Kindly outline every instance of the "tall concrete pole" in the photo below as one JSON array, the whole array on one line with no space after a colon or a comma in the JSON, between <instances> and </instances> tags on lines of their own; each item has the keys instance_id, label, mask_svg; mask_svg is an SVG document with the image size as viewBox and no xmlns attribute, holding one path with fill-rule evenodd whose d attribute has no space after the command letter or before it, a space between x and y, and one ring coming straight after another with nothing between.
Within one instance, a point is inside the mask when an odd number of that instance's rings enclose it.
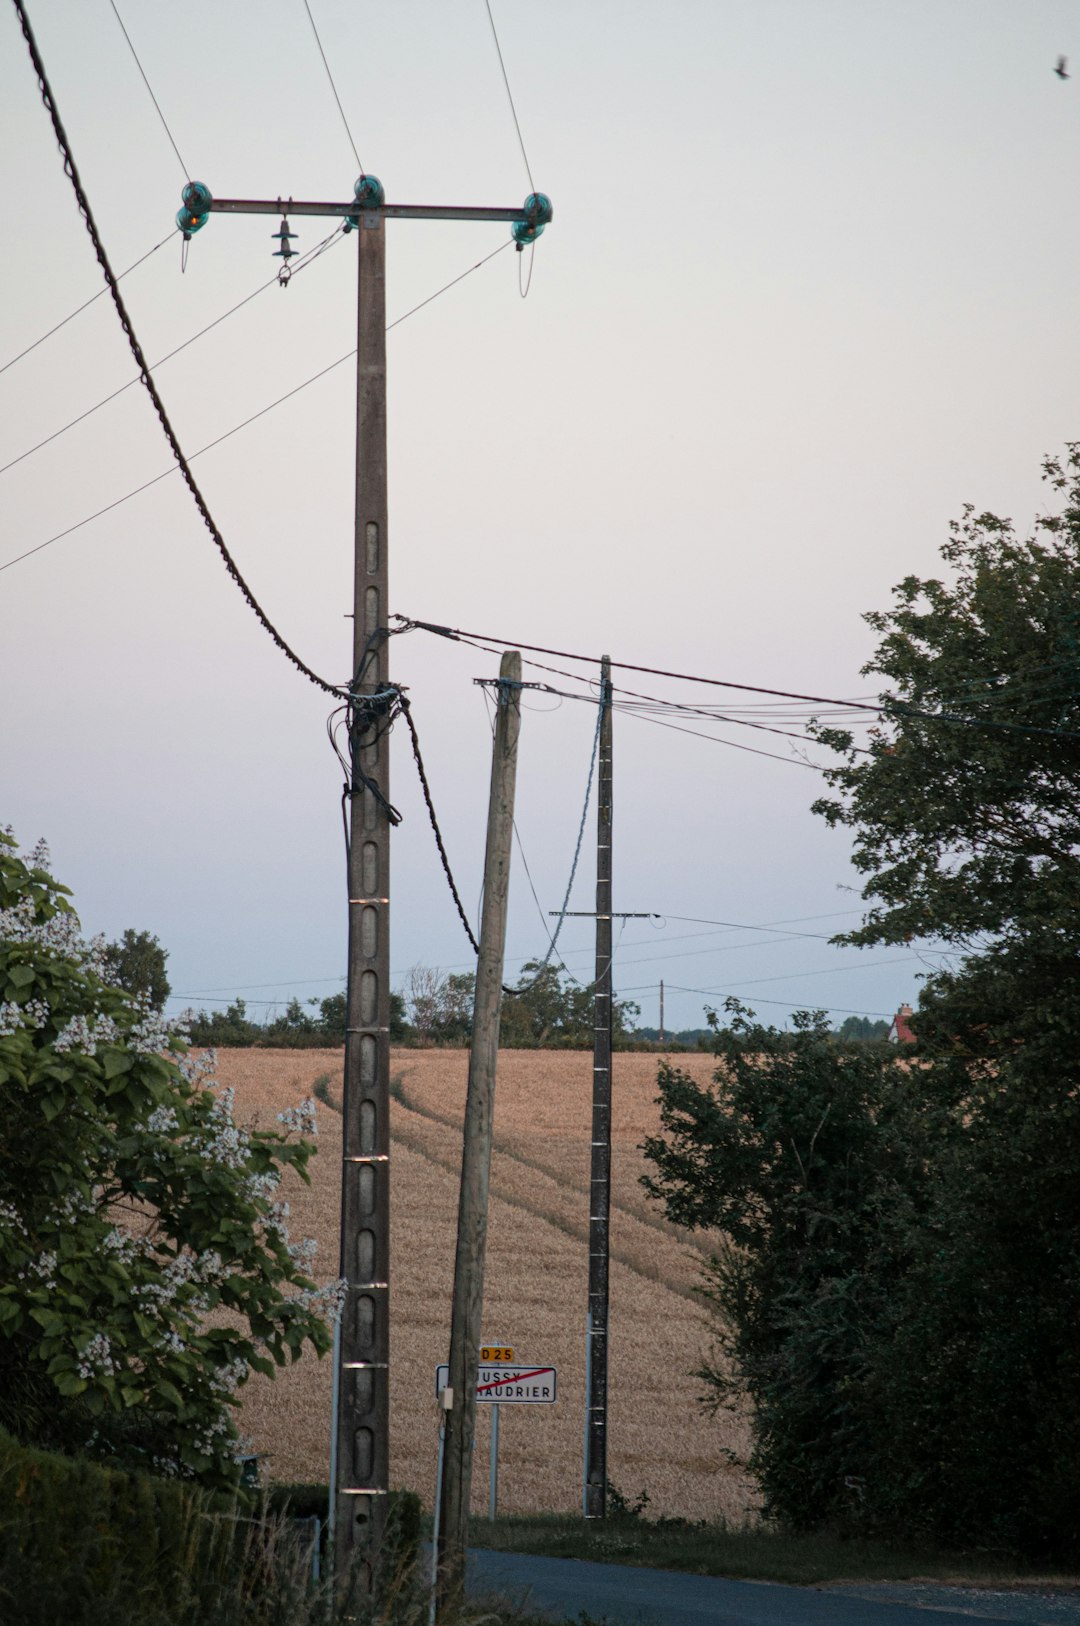
<instances>
[{"instance_id":1,"label":"tall concrete pole","mask_svg":"<svg viewBox=\"0 0 1080 1626\"><path fill-rule=\"evenodd\" d=\"M612 695L609 658L604 656L601 665L601 723L599 753L597 836L595 1014L589 1238L585 1479L583 1501L586 1518L602 1518L606 1515L607 1461L609 1246L611 1141L612 970Z\"/></svg>"},{"instance_id":2,"label":"tall concrete pole","mask_svg":"<svg viewBox=\"0 0 1080 1626\"><path fill-rule=\"evenodd\" d=\"M372 1567L384 1527L389 1477L389 904L390 858L388 692L385 227L380 211L358 214L359 251L354 609L350 751L352 771L348 873L349 907L340 1270L348 1285L340 1342L340 1400L337 1440L336 1556L339 1576L356 1569L369 1592L373 1584Z\"/></svg>"},{"instance_id":3,"label":"tall concrete pole","mask_svg":"<svg viewBox=\"0 0 1080 1626\"><path fill-rule=\"evenodd\" d=\"M438 1604L440 1619L461 1600L469 1510L484 1276L496 1068L499 1034L520 712L521 654L509 651L502 656L491 777L480 940L465 1120L452 1312L442 1491L440 1504Z\"/></svg>"}]
</instances>

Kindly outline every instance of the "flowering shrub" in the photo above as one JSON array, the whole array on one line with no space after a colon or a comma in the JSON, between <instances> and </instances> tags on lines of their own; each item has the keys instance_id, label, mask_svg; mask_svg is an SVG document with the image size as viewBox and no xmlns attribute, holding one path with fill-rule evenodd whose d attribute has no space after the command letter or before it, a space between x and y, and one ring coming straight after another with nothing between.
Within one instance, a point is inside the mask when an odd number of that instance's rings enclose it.
<instances>
[{"instance_id":1,"label":"flowering shrub","mask_svg":"<svg viewBox=\"0 0 1080 1626\"><path fill-rule=\"evenodd\" d=\"M315 1130L311 1103L284 1117L283 1130L245 1129L234 1123L231 1091L215 1089L213 1056L193 1057L176 1026L105 980L104 941L84 942L66 889L54 882L43 843L23 859L10 832L0 829L0 1422L23 1438L225 1487L237 1479L236 1394L253 1369L269 1374L310 1345L321 1355L330 1345L328 1321L341 1311L342 1283L319 1287L310 1276L313 1248L289 1241L286 1204L277 1194L283 1168L292 1166L304 1179L314 1145L294 1132Z\"/></svg>"}]
</instances>

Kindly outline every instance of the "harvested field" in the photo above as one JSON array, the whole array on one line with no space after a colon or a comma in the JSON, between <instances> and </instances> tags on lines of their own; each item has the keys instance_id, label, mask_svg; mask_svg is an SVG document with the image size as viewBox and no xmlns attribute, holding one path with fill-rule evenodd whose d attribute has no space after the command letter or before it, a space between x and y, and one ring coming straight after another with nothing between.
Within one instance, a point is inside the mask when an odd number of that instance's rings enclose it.
<instances>
[{"instance_id":1,"label":"harvested field","mask_svg":"<svg viewBox=\"0 0 1080 1626\"><path fill-rule=\"evenodd\" d=\"M503 1407L500 1434L500 1508L506 1512L569 1511L579 1508L583 1422L591 1056L580 1052L502 1051L499 1060L485 1302L484 1340L512 1345L519 1359L549 1362L558 1367L559 1401L554 1407ZM700 1385L691 1375L709 1349L709 1329L693 1290L707 1244L668 1225L637 1183L645 1164L636 1146L657 1126L655 1055L619 1053L614 1061L609 1474L629 1499L647 1489L652 1514L741 1519L755 1501L742 1461L749 1445L743 1420L705 1418L696 1403ZM464 1050L400 1050L393 1055L391 1479L433 1500L437 1438L434 1373L447 1351L463 1111L469 1058ZM306 1358L270 1382L255 1377L246 1388L242 1422L275 1479L321 1479L327 1474L331 1362ZM219 1077L236 1088L238 1119L270 1121L329 1074L332 1097L340 1099L341 1053L337 1051L236 1050L219 1052ZM290 1183L292 1236L318 1239L320 1277L337 1274L340 1117L320 1104L320 1154L312 1163L312 1187ZM473 1509L486 1509L488 1413L480 1408ZM696 1078L708 1078L712 1058L693 1054L679 1059Z\"/></svg>"}]
</instances>

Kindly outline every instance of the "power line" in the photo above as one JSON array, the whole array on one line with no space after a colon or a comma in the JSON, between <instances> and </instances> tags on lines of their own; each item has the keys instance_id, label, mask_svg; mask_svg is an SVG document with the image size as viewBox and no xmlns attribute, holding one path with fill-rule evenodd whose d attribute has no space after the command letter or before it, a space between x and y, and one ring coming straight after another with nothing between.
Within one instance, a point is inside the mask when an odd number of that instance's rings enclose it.
<instances>
[{"instance_id":1,"label":"power line","mask_svg":"<svg viewBox=\"0 0 1080 1626\"><path fill-rule=\"evenodd\" d=\"M365 172L346 116L335 83L308 1L302 0L329 83L358 168L363 176Z\"/></svg>"},{"instance_id":2,"label":"power line","mask_svg":"<svg viewBox=\"0 0 1080 1626\"><path fill-rule=\"evenodd\" d=\"M889 1019L890 1013L875 1011L856 1010L828 1005L820 1008L831 1014L855 1015L876 1018L880 1020ZM671 991L684 992L708 996L718 994L721 990L700 989L665 983L666 988ZM793 1010L802 1010L808 1007L790 1002L760 997L755 1000L756 1004L767 1003ZM651 983L621 990L625 993L643 992L656 987L656 984Z\"/></svg>"},{"instance_id":3,"label":"power line","mask_svg":"<svg viewBox=\"0 0 1080 1626\"><path fill-rule=\"evenodd\" d=\"M121 17L114 0L109 0L112 9L139 71L166 134L184 174L186 180L190 181L190 173L180 153L177 145L130 37Z\"/></svg>"},{"instance_id":4,"label":"power line","mask_svg":"<svg viewBox=\"0 0 1080 1626\"><path fill-rule=\"evenodd\" d=\"M1080 731L1054 729L923 710L893 696L886 696L888 704L876 704L783 690L735 681L654 668L613 659L610 665L621 669L683 681L870 713L888 718L913 717L934 722L943 722L1008 731L1080 740ZM397 615L393 617L405 624L403 630L418 628L455 641L511 647L594 665L599 664L600 657L548 648L486 634L478 634ZM580 675L550 668L560 675L583 681ZM674 709L693 709L681 707L672 702ZM633 695L634 691L622 690L624 694Z\"/></svg>"},{"instance_id":5,"label":"power line","mask_svg":"<svg viewBox=\"0 0 1080 1626\"><path fill-rule=\"evenodd\" d=\"M549 938L548 948L537 965L536 974L530 983L514 992L524 994L536 985L555 952L558 939L567 915L567 911L580 857L600 744L604 705L600 702L597 706L597 719L589 765L585 794L569 876L554 933L548 933L545 920L545 931ZM514 833L524 862L524 854L515 823Z\"/></svg>"},{"instance_id":6,"label":"power line","mask_svg":"<svg viewBox=\"0 0 1080 1626\"><path fill-rule=\"evenodd\" d=\"M107 285L101 289L24 349L0 366L0 375L29 354L99 299L109 292ZM120 282L141 265L169 241L178 234L178 228L174 228L160 241L116 277L116 281Z\"/></svg>"},{"instance_id":7,"label":"power line","mask_svg":"<svg viewBox=\"0 0 1080 1626\"><path fill-rule=\"evenodd\" d=\"M536 189L524 142L500 44L489 0L484 1L504 83L512 114L514 124L531 191L535 193Z\"/></svg>"},{"instance_id":8,"label":"power line","mask_svg":"<svg viewBox=\"0 0 1080 1626\"><path fill-rule=\"evenodd\" d=\"M410 735L414 757L424 797L442 865L457 911L474 952L479 955L479 944L474 934L465 911L450 865L438 819L435 810L427 776L420 749L418 736L410 705L406 697L401 695L401 704Z\"/></svg>"},{"instance_id":9,"label":"power line","mask_svg":"<svg viewBox=\"0 0 1080 1626\"><path fill-rule=\"evenodd\" d=\"M187 459L189 463L267 414L354 357L357 352L354 348L202 447ZM0 564L0 571L6 570L50 546L131 499L177 470L173 467L143 483L124 495L32 548ZM387 333L405 321L487 263L510 245L508 241L444 285L387 326Z\"/></svg>"},{"instance_id":10,"label":"power line","mask_svg":"<svg viewBox=\"0 0 1080 1626\"><path fill-rule=\"evenodd\" d=\"M46 446L114 400L142 380L136 375L67 423L0 467L0 476ZM225 312L156 361L153 366L156 370L243 308L262 293L279 282L278 272ZM338 228L300 260L290 271L291 278L308 267L332 245L343 240L342 228Z\"/></svg>"},{"instance_id":11,"label":"power line","mask_svg":"<svg viewBox=\"0 0 1080 1626\"><path fill-rule=\"evenodd\" d=\"M37 75L42 98L63 156L65 171L71 183L119 318L146 389L154 405L163 431L194 500L231 576L251 609L274 642L298 670L319 688L336 695L340 690L317 675L288 645L267 617L242 576L213 518L191 471L168 417L128 314L79 176L73 153L57 109L42 60L25 9L24 0L13 0Z\"/></svg>"}]
</instances>

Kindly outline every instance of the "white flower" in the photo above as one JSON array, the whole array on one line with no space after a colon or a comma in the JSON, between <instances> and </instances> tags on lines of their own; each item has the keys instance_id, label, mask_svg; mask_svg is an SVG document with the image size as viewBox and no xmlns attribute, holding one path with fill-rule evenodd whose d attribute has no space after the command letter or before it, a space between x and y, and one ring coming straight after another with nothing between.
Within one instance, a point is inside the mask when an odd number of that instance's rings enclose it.
<instances>
[{"instance_id":1,"label":"white flower","mask_svg":"<svg viewBox=\"0 0 1080 1626\"><path fill-rule=\"evenodd\" d=\"M9 1203L0 1202L0 1225L20 1233L24 1236L27 1234L25 1224L19 1212Z\"/></svg>"},{"instance_id":2,"label":"white flower","mask_svg":"<svg viewBox=\"0 0 1080 1626\"><path fill-rule=\"evenodd\" d=\"M147 1243L142 1239L138 1239L125 1227L115 1226L103 1237L101 1246L105 1251L113 1255L123 1264L129 1264L147 1251Z\"/></svg>"},{"instance_id":3,"label":"white flower","mask_svg":"<svg viewBox=\"0 0 1080 1626\"><path fill-rule=\"evenodd\" d=\"M159 1054L167 1048L169 1040L174 1031L174 1025L160 1013L145 1010L140 1020L130 1028L128 1035L128 1041L132 1049L141 1054Z\"/></svg>"},{"instance_id":4,"label":"white flower","mask_svg":"<svg viewBox=\"0 0 1080 1626\"><path fill-rule=\"evenodd\" d=\"M216 1369L210 1376L210 1385L215 1393L228 1397L233 1395L248 1376L248 1365L242 1358L236 1358L225 1365Z\"/></svg>"},{"instance_id":5,"label":"white flower","mask_svg":"<svg viewBox=\"0 0 1080 1626\"><path fill-rule=\"evenodd\" d=\"M28 855L27 861L28 867L48 869L51 865L51 856L49 848L44 838L40 838Z\"/></svg>"},{"instance_id":6,"label":"white flower","mask_svg":"<svg viewBox=\"0 0 1080 1626\"><path fill-rule=\"evenodd\" d=\"M146 1121L145 1128L148 1132L157 1134L180 1129L179 1120L175 1110L172 1106L163 1105L155 1109Z\"/></svg>"},{"instance_id":7,"label":"white flower","mask_svg":"<svg viewBox=\"0 0 1080 1626\"><path fill-rule=\"evenodd\" d=\"M244 1186L244 1194L249 1201L261 1201L272 1202L281 1179L280 1172L275 1170L262 1174L248 1174Z\"/></svg>"},{"instance_id":8,"label":"white flower","mask_svg":"<svg viewBox=\"0 0 1080 1626\"><path fill-rule=\"evenodd\" d=\"M182 1075L187 1082L197 1087L213 1088L215 1084L214 1076L217 1069L217 1053L213 1049L197 1054L188 1053L179 1058L177 1063Z\"/></svg>"},{"instance_id":9,"label":"white flower","mask_svg":"<svg viewBox=\"0 0 1080 1626\"><path fill-rule=\"evenodd\" d=\"M288 1243L288 1253L295 1264L308 1273L318 1251L318 1242L313 1238L308 1237L297 1243Z\"/></svg>"},{"instance_id":10,"label":"white flower","mask_svg":"<svg viewBox=\"0 0 1080 1626\"><path fill-rule=\"evenodd\" d=\"M37 1276L47 1289L54 1289L56 1285L57 1254L53 1251L47 1249L28 1265L26 1273L20 1271L19 1278L24 1280L27 1273Z\"/></svg>"},{"instance_id":11,"label":"white flower","mask_svg":"<svg viewBox=\"0 0 1080 1626\"><path fill-rule=\"evenodd\" d=\"M75 1188L66 1195L59 1206L58 1215L61 1222L65 1224L69 1224L80 1216L94 1213L97 1206L92 1198Z\"/></svg>"},{"instance_id":12,"label":"white flower","mask_svg":"<svg viewBox=\"0 0 1080 1626\"><path fill-rule=\"evenodd\" d=\"M110 1375L116 1371L116 1366L112 1358L110 1340L103 1333L96 1333L89 1341L79 1356L77 1368L80 1377L88 1380L98 1375Z\"/></svg>"},{"instance_id":13,"label":"white flower","mask_svg":"<svg viewBox=\"0 0 1080 1626\"><path fill-rule=\"evenodd\" d=\"M323 1319L333 1323L340 1319L348 1294L348 1281L344 1278L339 1278L319 1288L302 1290L288 1299L288 1303L297 1305L303 1309L313 1311Z\"/></svg>"},{"instance_id":14,"label":"white flower","mask_svg":"<svg viewBox=\"0 0 1080 1626\"><path fill-rule=\"evenodd\" d=\"M316 1105L313 1098L309 1096L302 1101L298 1107L285 1109L277 1114L278 1121L285 1125L286 1129L308 1136L317 1137Z\"/></svg>"},{"instance_id":15,"label":"white flower","mask_svg":"<svg viewBox=\"0 0 1080 1626\"><path fill-rule=\"evenodd\" d=\"M0 1005L0 1037L10 1036L19 1030L22 1024L22 1015L21 1008L17 1003L10 1001L2 1001Z\"/></svg>"},{"instance_id":16,"label":"white flower","mask_svg":"<svg viewBox=\"0 0 1080 1626\"><path fill-rule=\"evenodd\" d=\"M90 1025L85 1016L79 1013L70 1019L54 1041L54 1050L63 1053L76 1050L91 1056L96 1054Z\"/></svg>"}]
</instances>

